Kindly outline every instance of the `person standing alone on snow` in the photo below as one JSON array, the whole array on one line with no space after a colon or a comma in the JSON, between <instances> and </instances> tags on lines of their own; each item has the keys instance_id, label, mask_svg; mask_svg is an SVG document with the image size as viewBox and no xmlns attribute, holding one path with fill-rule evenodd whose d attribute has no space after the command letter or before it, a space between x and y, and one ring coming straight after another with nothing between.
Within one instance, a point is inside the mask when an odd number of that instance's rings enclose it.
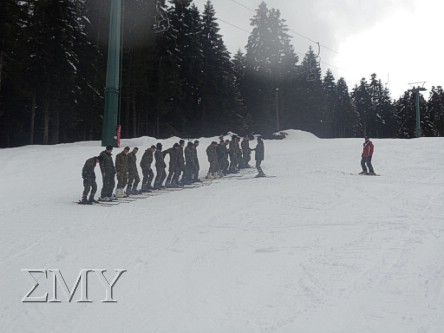
<instances>
[{"instance_id":1,"label":"person standing alone on snow","mask_svg":"<svg viewBox=\"0 0 444 333\"><path fill-rule=\"evenodd\" d=\"M374 151L374 147L373 143L368 139L370 138L366 136L365 138L365 142L363 144L363 149L361 162L362 172L359 174L368 175L375 175L375 173L373 167L371 163L372 157ZM367 172L367 166L368 167L368 171L370 172Z\"/></svg>"}]
</instances>

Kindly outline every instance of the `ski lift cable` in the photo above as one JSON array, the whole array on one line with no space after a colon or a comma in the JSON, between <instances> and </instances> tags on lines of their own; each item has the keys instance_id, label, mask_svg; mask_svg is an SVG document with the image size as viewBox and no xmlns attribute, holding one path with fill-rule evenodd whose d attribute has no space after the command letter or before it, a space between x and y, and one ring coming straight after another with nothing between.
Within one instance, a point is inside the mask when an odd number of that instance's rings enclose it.
<instances>
[{"instance_id":1,"label":"ski lift cable","mask_svg":"<svg viewBox=\"0 0 444 333\"><path fill-rule=\"evenodd\" d=\"M250 34L251 32L237 25L222 19L219 17L216 19L237 29L246 33ZM350 73L350 72L339 67L328 63L324 61L320 60L318 62L326 65L331 68L341 72ZM304 53L298 52L295 49L295 53L302 58L306 55Z\"/></svg>"},{"instance_id":2,"label":"ski lift cable","mask_svg":"<svg viewBox=\"0 0 444 333\"><path fill-rule=\"evenodd\" d=\"M298 32L294 30L289 28L289 32L290 31L302 38L303 38L315 44L318 44L327 50L338 55L340 55L340 53L336 50L327 46L323 45L307 36ZM229 0L236 4L250 11L255 13L256 11L253 9L235 0Z\"/></svg>"},{"instance_id":3,"label":"ski lift cable","mask_svg":"<svg viewBox=\"0 0 444 333\"><path fill-rule=\"evenodd\" d=\"M236 28L249 34L250 34L251 31L249 31L232 23L226 21L222 19L218 18L218 20L224 23Z\"/></svg>"}]
</instances>

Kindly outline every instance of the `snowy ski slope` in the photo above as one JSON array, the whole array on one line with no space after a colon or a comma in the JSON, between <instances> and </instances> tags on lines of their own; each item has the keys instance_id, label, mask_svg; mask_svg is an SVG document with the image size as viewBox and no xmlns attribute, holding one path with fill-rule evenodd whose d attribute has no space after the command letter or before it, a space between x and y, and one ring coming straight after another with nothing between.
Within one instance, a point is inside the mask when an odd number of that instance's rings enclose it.
<instances>
[{"instance_id":1,"label":"snowy ski slope","mask_svg":"<svg viewBox=\"0 0 444 333\"><path fill-rule=\"evenodd\" d=\"M374 168L381 177L351 175L359 172L362 139L321 140L308 133L292 130L285 141L265 141L264 172L278 177L252 180L224 179L209 186L169 193L112 207L81 206L72 203L80 198L82 188L81 169L86 159L102 151L99 142L84 142L51 146L31 146L0 150L2 176L0 198L0 260L2 271L0 278L0 332L82 332L253 333L257 332L298 333L442 333L444 327L444 138L425 138L410 140L371 140L375 143ZM33 285L20 269L61 269L68 285L72 286L79 271L86 268L127 269L114 288L115 304L100 303L105 294L96 277L89 276L89 293L92 303L76 303L77 293L70 304L61 296L62 303L21 303L22 299ZM145 148L158 142L152 138L123 140L123 145L139 146L138 163ZM199 149L202 178L208 167L205 150L212 138L202 138ZM42 295L52 284L42 280L34 295ZM161 142L168 148L179 139L172 138ZM99 191L101 187L100 172L97 168Z\"/></svg>"}]
</instances>

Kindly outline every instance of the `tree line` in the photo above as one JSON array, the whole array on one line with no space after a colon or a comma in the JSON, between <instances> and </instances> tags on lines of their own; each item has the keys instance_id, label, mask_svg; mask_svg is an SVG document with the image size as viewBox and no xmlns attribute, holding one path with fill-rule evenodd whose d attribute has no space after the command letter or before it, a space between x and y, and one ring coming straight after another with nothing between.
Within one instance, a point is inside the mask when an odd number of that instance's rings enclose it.
<instances>
[{"instance_id":1,"label":"tree line","mask_svg":"<svg viewBox=\"0 0 444 333\"><path fill-rule=\"evenodd\" d=\"M285 127L305 130L326 138L362 136L408 138L415 136L416 97L413 90L408 90L398 99L392 99L389 90L375 74L363 79L350 90L344 78L336 79L328 68L323 76L317 52L310 47L301 60L294 50L288 28L278 9L270 8L262 1L251 20L251 30L245 50L231 55L224 44L213 5L209 0L201 13L192 0L123 0L122 53L119 121L123 137L152 136L163 138L175 135L186 138L223 134L229 131L241 133L261 133L266 137ZM0 147L9 147L30 144L51 144L84 140L98 140L101 136L104 107L104 93L110 6L110 1L95 0L2 0L0 4L0 122L3 126L0 135ZM421 126L424 136L444 136L444 95L442 87L432 87L427 100L420 95Z\"/></svg>"}]
</instances>

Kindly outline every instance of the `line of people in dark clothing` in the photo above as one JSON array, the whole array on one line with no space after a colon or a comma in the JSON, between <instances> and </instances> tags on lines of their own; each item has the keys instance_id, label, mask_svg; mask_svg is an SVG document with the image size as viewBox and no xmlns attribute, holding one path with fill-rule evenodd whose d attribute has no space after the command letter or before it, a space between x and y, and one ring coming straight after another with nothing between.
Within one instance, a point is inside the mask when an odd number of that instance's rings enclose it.
<instances>
[{"instance_id":1,"label":"line of people in dark clothing","mask_svg":"<svg viewBox=\"0 0 444 333\"><path fill-rule=\"evenodd\" d=\"M199 177L200 166L197 151L199 144L198 140L188 142L186 146L183 139L171 147L163 151L161 142L146 149L139 164L142 170L142 184L139 190L138 186L141 180L138 173L137 160L138 147L134 147L130 153L130 147L125 147L122 152L116 155L115 166L112 157L113 146L109 146L97 156L90 158L86 161L82 170L83 185L84 189L80 203L89 204L96 202L95 197L97 186L95 172L95 167L98 163L102 174L103 184L99 201L110 201L116 198L121 198L167 187L180 187L201 181ZM210 179L219 178L231 173L238 173L241 168L250 168L251 151L255 151L256 166L258 173L257 177L264 177L265 175L261 167L261 163L264 158L264 146L262 138L258 135L256 148L252 149L249 145L249 136L245 136L239 147L240 139L237 135L233 135L230 141L221 136L219 144L214 141L207 147L206 152L210 166L206 178ZM167 175L165 158L169 154L168 174ZM151 167L153 163L156 170L156 175ZM115 195L113 192L116 186ZM117 187L115 182L117 177Z\"/></svg>"}]
</instances>

